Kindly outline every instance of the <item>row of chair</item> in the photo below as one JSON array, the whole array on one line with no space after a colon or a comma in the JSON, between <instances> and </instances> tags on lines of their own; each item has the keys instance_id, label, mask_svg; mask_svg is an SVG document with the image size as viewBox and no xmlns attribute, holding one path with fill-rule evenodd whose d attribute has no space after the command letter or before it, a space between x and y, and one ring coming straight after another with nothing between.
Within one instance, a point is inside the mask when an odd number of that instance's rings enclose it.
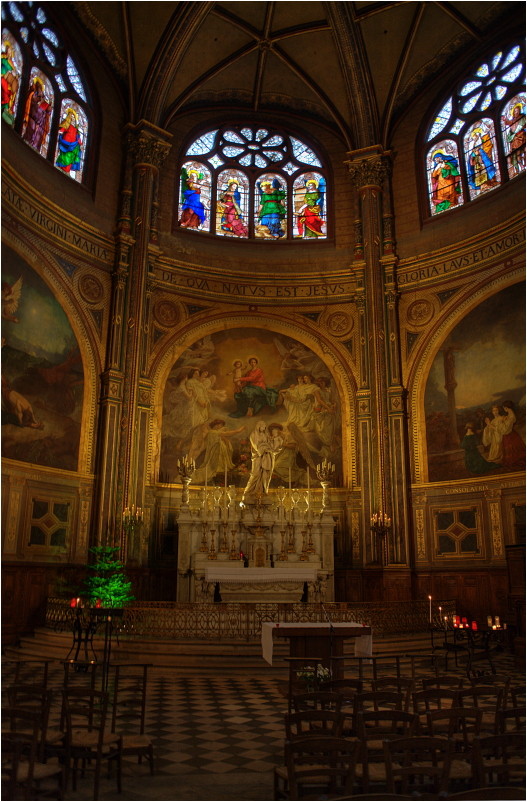
<instances>
[{"instance_id":1,"label":"row of chair","mask_svg":"<svg viewBox=\"0 0 527 802\"><path fill-rule=\"evenodd\" d=\"M457 786L482 787L510 785L525 786L525 733L511 733L483 738L474 737L469 753L457 753L455 742L448 738L412 734L412 724L403 720L410 714L399 713L400 718L398 730L378 736L381 740L373 741L371 732L365 737L366 725L357 739L328 734L322 736L313 731L309 737L292 737L284 743L284 766L276 767L274 775L274 799L335 799L352 794L355 789L365 792L413 794L419 796L432 794L447 795Z\"/></svg>"},{"instance_id":2,"label":"row of chair","mask_svg":"<svg viewBox=\"0 0 527 802\"><path fill-rule=\"evenodd\" d=\"M115 766L118 790L120 790L122 757L130 755L148 759L151 774L154 773L153 741L145 732L148 665L113 665L111 672L111 694L96 689L97 665L74 665L68 662L64 667L64 681L58 692L44 685L26 684L19 681L6 688L7 705L3 707L2 737L5 748L2 757L2 777L7 786L7 793L11 793L14 787L20 785L26 794L29 788L39 791L37 780L40 775L47 776L53 766L58 770L50 773L58 780L62 794L71 780L74 791L76 786L79 767L84 771L87 765L94 767L94 799L98 798L102 763L109 760L109 768Z\"/></svg>"}]
</instances>

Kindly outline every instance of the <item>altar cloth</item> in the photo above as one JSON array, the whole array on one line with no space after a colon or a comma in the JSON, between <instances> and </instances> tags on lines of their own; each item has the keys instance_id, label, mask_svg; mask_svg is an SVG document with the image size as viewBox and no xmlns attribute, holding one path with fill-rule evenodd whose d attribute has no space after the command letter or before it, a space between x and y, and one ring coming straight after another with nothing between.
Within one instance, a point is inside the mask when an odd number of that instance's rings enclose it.
<instances>
[{"instance_id":1,"label":"altar cloth","mask_svg":"<svg viewBox=\"0 0 527 802\"><path fill-rule=\"evenodd\" d=\"M305 628L307 634L307 631L316 635L317 629L323 632L328 631L329 623L311 623L313 622L291 624L279 622L262 622L262 629L261 639L262 647L262 655L264 659L268 664L272 665L273 657L273 630L281 626L282 630L290 626L296 630ZM355 636L355 657L372 657L372 633L360 636ZM355 626L360 628L363 624L351 622L345 622L331 623L336 634L338 634L338 630Z\"/></svg>"},{"instance_id":2,"label":"altar cloth","mask_svg":"<svg viewBox=\"0 0 527 802\"><path fill-rule=\"evenodd\" d=\"M306 581L311 582L316 581L319 567L315 565L311 566L300 565L297 570L289 568L285 570L280 568L259 568L227 567L219 566L207 566L202 569L207 582L234 583L251 584L292 582L301 583Z\"/></svg>"}]
</instances>

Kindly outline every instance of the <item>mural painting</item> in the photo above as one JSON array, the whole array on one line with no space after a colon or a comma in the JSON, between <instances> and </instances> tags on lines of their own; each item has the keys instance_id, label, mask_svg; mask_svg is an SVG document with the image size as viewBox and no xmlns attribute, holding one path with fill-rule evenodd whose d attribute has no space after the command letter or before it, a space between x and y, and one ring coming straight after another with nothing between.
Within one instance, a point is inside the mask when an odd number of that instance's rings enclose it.
<instances>
[{"instance_id":1,"label":"mural painting","mask_svg":"<svg viewBox=\"0 0 527 802\"><path fill-rule=\"evenodd\" d=\"M2 456L39 465L69 470L77 470L79 449L84 377L80 353L74 333L62 308L44 281L18 256L10 248L3 248L2 256Z\"/></svg>"},{"instance_id":2,"label":"mural painting","mask_svg":"<svg viewBox=\"0 0 527 802\"><path fill-rule=\"evenodd\" d=\"M164 392L160 471L160 479L171 482L178 481L177 459L188 455L197 464L192 484L248 486L249 481L255 494L268 487L300 487L317 486L316 465L325 458L336 464L335 482L341 482L341 419L339 399L335 383L326 365L313 351L294 339L263 329L241 328L208 335L196 342L183 353L171 369ZM257 473L250 460L257 444L264 445L270 457Z\"/></svg>"},{"instance_id":3,"label":"mural painting","mask_svg":"<svg viewBox=\"0 0 527 802\"><path fill-rule=\"evenodd\" d=\"M510 286L483 302L463 319L447 337L436 356L427 381L425 400L429 482L473 478L493 474L501 474L525 469L525 285Z\"/></svg>"}]
</instances>

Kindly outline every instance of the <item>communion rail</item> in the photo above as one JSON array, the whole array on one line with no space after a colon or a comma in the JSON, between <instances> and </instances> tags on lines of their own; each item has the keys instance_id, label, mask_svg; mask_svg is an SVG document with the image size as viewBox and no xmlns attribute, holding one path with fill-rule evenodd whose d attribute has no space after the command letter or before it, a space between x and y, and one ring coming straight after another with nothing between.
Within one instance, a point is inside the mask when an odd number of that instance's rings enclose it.
<instances>
[{"instance_id":1,"label":"communion rail","mask_svg":"<svg viewBox=\"0 0 527 802\"><path fill-rule=\"evenodd\" d=\"M430 608L427 600L356 603L351 602L329 603L209 603L135 602L113 617L114 630L119 636L132 638L214 640L221 639L250 641L260 639L262 622L312 623L330 621L334 623L355 621L372 627L375 634L380 637L429 631L430 622ZM56 631L71 630L78 612L65 599L47 598L46 626ZM434 603L441 605L443 616L447 616L450 622L456 611L455 600L441 600ZM80 613L86 624L94 614L91 608L85 606ZM432 624L441 626L442 622L436 613Z\"/></svg>"}]
</instances>

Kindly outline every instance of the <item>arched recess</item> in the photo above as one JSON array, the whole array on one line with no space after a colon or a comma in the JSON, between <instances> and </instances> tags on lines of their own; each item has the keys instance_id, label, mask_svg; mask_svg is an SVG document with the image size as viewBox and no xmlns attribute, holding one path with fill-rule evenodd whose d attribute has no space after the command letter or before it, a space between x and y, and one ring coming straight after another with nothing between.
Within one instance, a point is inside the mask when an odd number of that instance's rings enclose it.
<instances>
[{"instance_id":1,"label":"arched recess","mask_svg":"<svg viewBox=\"0 0 527 802\"><path fill-rule=\"evenodd\" d=\"M342 486L350 486L355 473L356 454L354 445L356 381L350 370L349 359L341 346L328 340L321 334L277 316L267 314L261 318L253 314L233 313L229 315L218 314L198 323L188 322L187 326L170 341L152 364L151 375L152 389L152 414L150 434L149 463L146 470L152 481L159 474L164 393L169 374L176 362L199 341L205 342L205 347L210 347L210 338L230 331L249 330L267 332L268 337L273 335L299 343L315 355L323 364L325 372L332 380L340 409L340 421L342 460ZM254 342L248 342L242 361L245 366L249 352L254 353ZM290 375L309 372L309 366L291 370ZM241 419L231 418L231 424L239 423ZM229 382L235 377L229 376ZM244 421L250 420L243 416Z\"/></svg>"},{"instance_id":2,"label":"arched recess","mask_svg":"<svg viewBox=\"0 0 527 802\"><path fill-rule=\"evenodd\" d=\"M420 484L432 481L449 481L456 478L466 481L482 477L475 474L471 476L446 476L442 479L429 478L429 456L428 451L425 400L427 384L435 359L449 336L462 321L480 305L496 296L501 292L523 281L525 277L523 267L518 269L505 275L495 275L489 282L488 275L477 285L470 284L456 298L456 305L445 313L433 330L428 332L426 341L418 352L408 377L409 395L409 408L412 412L412 417L410 422L413 464L413 484ZM453 374L444 384L450 383L453 393L456 388L456 378ZM451 445L453 450L460 449L461 436L458 442ZM517 338L517 332L512 332L512 338ZM488 397L488 406L492 401L492 396ZM519 293L519 297L523 299L523 293ZM494 393L501 389L496 387Z\"/></svg>"},{"instance_id":3,"label":"arched recess","mask_svg":"<svg viewBox=\"0 0 527 802\"><path fill-rule=\"evenodd\" d=\"M82 474L94 473L94 453L99 381L98 378L102 369L99 354L99 347L74 294L58 271L57 266L50 255L36 247L25 235L4 230L3 235L4 242L23 263L32 270L45 285L57 303L61 307L74 335L80 356L83 379L82 396L79 427L80 431L78 451L77 465L67 469ZM75 367L76 354L66 355L64 360L50 363L42 362L42 370L38 375L42 384L56 389L56 395L61 393L61 387L65 386L67 392L73 392L75 388L71 370ZM44 420L44 428L34 430L37 435L52 436ZM53 322L52 318L38 320L43 334L46 323L51 326Z\"/></svg>"}]
</instances>

